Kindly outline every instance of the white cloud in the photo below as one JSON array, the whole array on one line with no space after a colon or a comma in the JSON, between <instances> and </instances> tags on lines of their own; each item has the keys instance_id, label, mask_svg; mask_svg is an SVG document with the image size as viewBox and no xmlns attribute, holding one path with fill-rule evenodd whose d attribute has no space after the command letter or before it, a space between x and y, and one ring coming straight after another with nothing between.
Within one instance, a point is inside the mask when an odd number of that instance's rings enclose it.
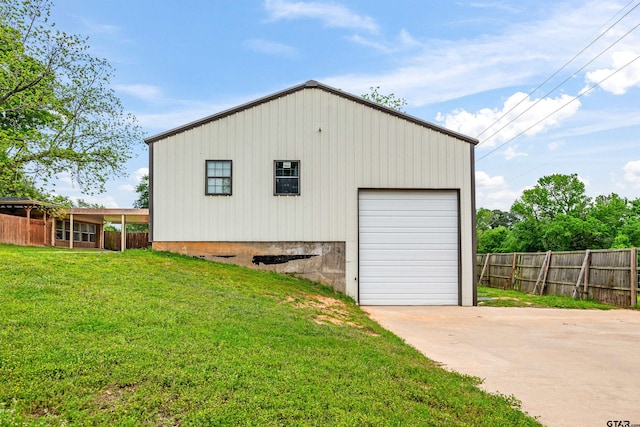
<instances>
[{"instance_id":1,"label":"white cloud","mask_svg":"<svg viewBox=\"0 0 640 427\"><path fill-rule=\"evenodd\" d=\"M476 171L475 175L476 181L476 187L481 190L488 190L503 189L508 187L505 181L503 176L500 175L492 177L484 171Z\"/></svg>"},{"instance_id":2,"label":"white cloud","mask_svg":"<svg viewBox=\"0 0 640 427\"><path fill-rule=\"evenodd\" d=\"M293 47L285 44L259 39L249 39L244 42L244 45L251 50L260 53L271 55L281 56L288 57L293 57L297 55L297 50Z\"/></svg>"},{"instance_id":3,"label":"white cloud","mask_svg":"<svg viewBox=\"0 0 640 427\"><path fill-rule=\"evenodd\" d=\"M612 54L612 68L599 69L586 73L586 81L590 86L603 81L599 86L604 90L615 95L623 95L631 88L636 87L640 87L640 60L636 60L639 55L630 51L620 51ZM621 70L621 68L632 61L632 63ZM619 70L615 75L611 74Z\"/></svg>"},{"instance_id":4,"label":"white cloud","mask_svg":"<svg viewBox=\"0 0 640 427\"><path fill-rule=\"evenodd\" d=\"M135 193L137 184L139 184L144 176L149 174L149 169L146 167L141 167L136 170L130 174L129 179L130 182L135 182L136 185L130 184L128 183L119 185L118 188L121 191L132 193Z\"/></svg>"},{"instance_id":5,"label":"white cloud","mask_svg":"<svg viewBox=\"0 0 640 427\"><path fill-rule=\"evenodd\" d=\"M399 34L399 40L403 46L419 46L420 44L407 30L403 29L402 29Z\"/></svg>"},{"instance_id":6,"label":"white cloud","mask_svg":"<svg viewBox=\"0 0 640 427\"><path fill-rule=\"evenodd\" d=\"M516 149L512 147L508 147L504 152L504 156L506 160L511 160L518 157L524 157L528 156L528 154L523 152L517 152L517 150Z\"/></svg>"},{"instance_id":7,"label":"white cloud","mask_svg":"<svg viewBox=\"0 0 640 427\"><path fill-rule=\"evenodd\" d=\"M549 4L548 12L544 19L526 22L517 22L492 34L483 34L474 39L413 41L419 43L407 54L406 50L393 51L399 54L394 62L402 65L380 72L366 72L322 77L322 81L353 93L364 93L374 83L407 99L410 105L418 107L459 98L492 90L543 81L551 71L559 68L572 56L584 46L585 40L593 39L593 31L602 25L603 16L611 16L620 10L621 4L591 0L577 5L561 2ZM367 41L369 46L375 48L384 47L383 52L387 53L389 43L359 38L351 41ZM619 34L609 33L599 41L605 46L609 45ZM629 44L634 43L633 34L627 37ZM599 49L603 46L593 47Z\"/></svg>"},{"instance_id":8,"label":"white cloud","mask_svg":"<svg viewBox=\"0 0 640 427\"><path fill-rule=\"evenodd\" d=\"M508 211L515 200L520 196L521 192L511 190L508 185L503 176L499 175L495 176L491 176L483 171L476 171L475 175L476 179L476 205L478 208L497 209Z\"/></svg>"},{"instance_id":9,"label":"white cloud","mask_svg":"<svg viewBox=\"0 0 640 427\"><path fill-rule=\"evenodd\" d=\"M86 28L90 33L99 34L107 34L112 35L120 33L120 28L117 26L109 24L104 24L95 22L84 17L76 16L74 17L79 20Z\"/></svg>"},{"instance_id":10,"label":"white cloud","mask_svg":"<svg viewBox=\"0 0 640 427\"><path fill-rule=\"evenodd\" d=\"M359 15L353 12L343 5L335 3L310 2L298 1L274 0L265 0L264 5L272 20L310 18L322 21L325 26L334 27L356 29L363 29L372 32L378 31L378 26L371 17Z\"/></svg>"},{"instance_id":11,"label":"white cloud","mask_svg":"<svg viewBox=\"0 0 640 427\"><path fill-rule=\"evenodd\" d=\"M640 160L636 160L634 161L630 161L626 163L623 169L624 173L624 180L630 184L635 187L640 187Z\"/></svg>"},{"instance_id":12,"label":"white cloud","mask_svg":"<svg viewBox=\"0 0 640 427\"><path fill-rule=\"evenodd\" d=\"M141 167L143 168L138 168L132 175L131 177L135 180L136 183L140 183L142 179L144 176L149 174L149 169L146 167Z\"/></svg>"},{"instance_id":13,"label":"white cloud","mask_svg":"<svg viewBox=\"0 0 640 427\"><path fill-rule=\"evenodd\" d=\"M565 142L563 141L555 141L548 144L547 147L549 150L550 151L554 151L558 149L563 146L564 146Z\"/></svg>"},{"instance_id":14,"label":"white cloud","mask_svg":"<svg viewBox=\"0 0 640 427\"><path fill-rule=\"evenodd\" d=\"M382 53L389 54L393 52L393 48L386 43L373 41L360 35L352 35L346 39L353 43L372 48Z\"/></svg>"},{"instance_id":15,"label":"white cloud","mask_svg":"<svg viewBox=\"0 0 640 427\"><path fill-rule=\"evenodd\" d=\"M139 84L134 84L130 85L114 85L114 90L119 91L143 100L149 102L157 101L162 98L162 93L160 88L151 85Z\"/></svg>"},{"instance_id":16,"label":"white cloud","mask_svg":"<svg viewBox=\"0 0 640 427\"><path fill-rule=\"evenodd\" d=\"M485 203L481 207L504 210L509 211L513 203L521 194L521 192L518 192L508 189L506 190L500 190L496 191L486 194L485 199Z\"/></svg>"},{"instance_id":17,"label":"white cloud","mask_svg":"<svg viewBox=\"0 0 640 427\"><path fill-rule=\"evenodd\" d=\"M372 48L384 54L393 54L421 46L421 44L404 29L402 29L396 38L391 41L384 40L380 41L375 41L357 34L346 38L347 40L363 46Z\"/></svg>"},{"instance_id":18,"label":"white cloud","mask_svg":"<svg viewBox=\"0 0 640 427\"><path fill-rule=\"evenodd\" d=\"M579 181L580 181L586 186L584 187L588 187L591 185L591 181L589 178L578 175L577 177Z\"/></svg>"},{"instance_id":19,"label":"white cloud","mask_svg":"<svg viewBox=\"0 0 640 427\"><path fill-rule=\"evenodd\" d=\"M445 115L438 113L436 120L442 122L446 128L475 137L479 137L481 146L492 147L499 143L508 141L521 134L528 136L534 136L556 125L575 114L581 105L578 100L571 102L573 97L565 94L555 98L532 99L526 94L518 92L508 98L504 103L502 108L483 108L475 113L471 113L464 110L457 110ZM555 114L545 119L551 113Z\"/></svg>"},{"instance_id":20,"label":"white cloud","mask_svg":"<svg viewBox=\"0 0 640 427\"><path fill-rule=\"evenodd\" d=\"M66 173L63 173L57 176L57 177L60 182L73 186L76 185L70 174Z\"/></svg>"}]
</instances>

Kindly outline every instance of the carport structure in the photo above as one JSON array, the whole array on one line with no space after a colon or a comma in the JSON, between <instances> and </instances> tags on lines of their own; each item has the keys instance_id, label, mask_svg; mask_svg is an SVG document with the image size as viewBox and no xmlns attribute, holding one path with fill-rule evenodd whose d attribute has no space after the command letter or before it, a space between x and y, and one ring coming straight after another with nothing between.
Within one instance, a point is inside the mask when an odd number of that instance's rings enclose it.
<instances>
[{"instance_id":1,"label":"carport structure","mask_svg":"<svg viewBox=\"0 0 640 427\"><path fill-rule=\"evenodd\" d=\"M106 208L102 209L84 208L69 208L65 219L55 221L61 222L62 227L58 224L54 224L53 233L56 233L56 246L60 246L58 242L68 242L69 248L74 248L74 243L82 242L82 247L86 247L83 240L85 234L87 234L90 240L91 233L83 233L82 226L78 227L77 224L86 224L98 226L100 230L99 234L100 238L93 242L97 248L104 249L104 235L103 224L108 223L120 224L121 228L121 238L120 251L126 250L126 224L149 224L149 209L121 208ZM74 238L70 238L73 231ZM74 237L79 235L80 239Z\"/></svg>"},{"instance_id":2,"label":"carport structure","mask_svg":"<svg viewBox=\"0 0 640 427\"><path fill-rule=\"evenodd\" d=\"M50 203L25 198L11 197L0 197L0 242L22 245L50 246L75 248L89 248L104 249L104 223L120 224L122 229L120 246L122 251L126 246L126 224L149 224L149 209L121 208L68 208Z\"/></svg>"}]
</instances>

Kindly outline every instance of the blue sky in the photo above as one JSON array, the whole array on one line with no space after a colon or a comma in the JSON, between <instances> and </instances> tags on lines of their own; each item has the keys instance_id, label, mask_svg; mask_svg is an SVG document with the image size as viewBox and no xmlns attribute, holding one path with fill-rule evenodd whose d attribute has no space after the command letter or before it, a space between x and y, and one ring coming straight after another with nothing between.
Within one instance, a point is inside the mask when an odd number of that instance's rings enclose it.
<instances>
[{"instance_id":1,"label":"blue sky","mask_svg":"<svg viewBox=\"0 0 640 427\"><path fill-rule=\"evenodd\" d=\"M633 199L640 197L640 58L640 0L540 1L315 0L311 1L281 0L187 0L176 3L145 0L111 1L57 0L51 18L64 31L88 36L93 55L106 58L116 68L112 83L126 110L136 116L147 137L294 85L313 79L357 95L368 93L370 87L380 86L380 93L392 93L407 100L407 113L482 140L476 150L477 206L507 210L524 189L533 186L539 177L554 173L578 173L591 196L614 192ZM137 157L126 164L130 178L110 181L107 193L93 197L83 196L67 177L62 176L56 192L113 207L130 207L136 198L135 185L148 166L147 146L137 141ZM583 53L563 68L567 62L584 49Z\"/></svg>"}]
</instances>

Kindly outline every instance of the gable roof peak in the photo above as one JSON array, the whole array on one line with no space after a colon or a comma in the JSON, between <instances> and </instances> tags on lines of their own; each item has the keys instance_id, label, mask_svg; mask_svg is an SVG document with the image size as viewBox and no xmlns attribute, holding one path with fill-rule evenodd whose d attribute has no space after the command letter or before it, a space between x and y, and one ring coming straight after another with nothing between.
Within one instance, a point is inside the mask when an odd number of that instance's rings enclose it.
<instances>
[{"instance_id":1,"label":"gable roof peak","mask_svg":"<svg viewBox=\"0 0 640 427\"><path fill-rule=\"evenodd\" d=\"M478 140L473 138L423 120L403 112L361 97L324 84L314 80L309 80L303 83L280 91L212 115L203 118L167 131L149 137L145 139L145 144L150 144L162 139L202 125L212 121L220 119L247 109L285 96L306 89L318 89L367 106L379 110L396 117L462 140L474 145L478 144Z\"/></svg>"}]
</instances>

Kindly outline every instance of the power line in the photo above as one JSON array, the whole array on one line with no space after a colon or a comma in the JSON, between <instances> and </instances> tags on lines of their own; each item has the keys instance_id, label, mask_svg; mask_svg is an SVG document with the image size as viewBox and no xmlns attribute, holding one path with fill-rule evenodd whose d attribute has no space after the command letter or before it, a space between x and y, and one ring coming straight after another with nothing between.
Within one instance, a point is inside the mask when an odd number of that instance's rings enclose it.
<instances>
[{"instance_id":1,"label":"power line","mask_svg":"<svg viewBox=\"0 0 640 427\"><path fill-rule=\"evenodd\" d=\"M493 133L483 141L477 145L481 145L490 139L526 113L536 106L539 102L574 77L580 72L617 44L640 26L640 24L638 24L623 35L592 59L552 89L547 92L539 99L515 117L510 120L500 128ZM499 119L490 126L493 126L500 120L505 117L508 113L512 111L532 94L530 93L517 104L513 107ZM639 3L636 7L640 5ZM486 130L482 132L486 132Z\"/></svg>"},{"instance_id":2,"label":"power line","mask_svg":"<svg viewBox=\"0 0 640 427\"><path fill-rule=\"evenodd\" d=\"M639 59L640 59L640 54L633 59L621 67L611 73L606 77L587 89L583 91L574 97L569 101L558 108L537 122L508 140L498 146L481 157L475 161L478 162L511 142L523 134L527 132L544 121L564 108L581 97L600 85L610 78L630 65Z\"/></svg>"},{"instance_id":3,"label":"power line","mask_svg":"<svg viewBox=\"0 0 640 427\"><path fill-rule=\"evenodd\" d=\"M638 3L610 26L590 43L576 54L559 69L550 76L531 91L525 97L503 114L484 130L475 137L478 138L490 129L517 107L526 99L538 90L558 74L577 58L611 30L615 26L633 11L640 6L640 3ZM636 0L632 0L624 6L612 19ZM571 77L562 82L560 85L555 87L551 92L559 87L575 75L575 72ZM481 145L496 134L495 133L478 144ZM507 125L513 121L512 119Z\"/></svg>"}]
</instances>

